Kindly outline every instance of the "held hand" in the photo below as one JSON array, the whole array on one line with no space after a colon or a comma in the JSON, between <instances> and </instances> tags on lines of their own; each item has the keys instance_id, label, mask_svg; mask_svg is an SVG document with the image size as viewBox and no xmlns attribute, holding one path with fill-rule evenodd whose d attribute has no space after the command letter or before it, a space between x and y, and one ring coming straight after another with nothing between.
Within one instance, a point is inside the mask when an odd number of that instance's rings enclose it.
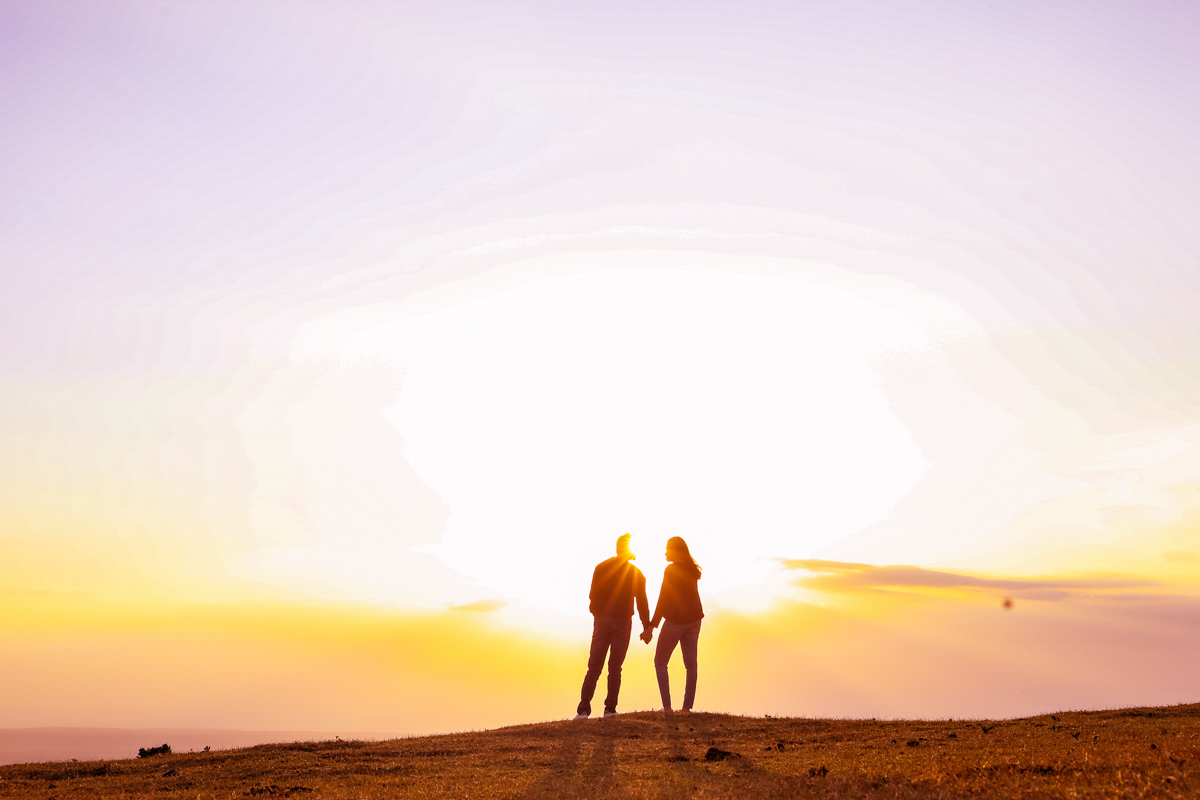
<instances>
[{"instance_id":1,"label":"held hand","mask_svg":"<svg viewBox=\"0 0 1200 800\"><path fill-rule=\"evenodd\" d=\"M641 640L648 645L650 643L653 637L653 630L647 626L640 635Z\"/></svg>"}]
</instances>

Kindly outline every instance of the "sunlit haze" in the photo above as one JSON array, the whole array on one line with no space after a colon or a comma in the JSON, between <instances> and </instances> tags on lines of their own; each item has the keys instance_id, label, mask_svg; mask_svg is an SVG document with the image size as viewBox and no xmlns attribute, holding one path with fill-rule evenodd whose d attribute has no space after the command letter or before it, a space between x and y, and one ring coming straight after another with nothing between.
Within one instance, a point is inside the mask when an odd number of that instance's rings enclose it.
<instances>
[{"instance_id":1,"label":"sunlit haze","mask_svg":"<svg viewBox=\"0 0 1200 800\"><path fill-rule=\"evenodd\" d=\"M295 352L298 362L394 370L400 375L397 401L382 412L402 438L407 462L450 510L440 542L422 547L499 599L528 601L579 615L580 580L622 530L654 532L634 538L644 567L661 572L664 536L683 535L701 552L721 552L721 565L705 588L717 595L760 585L779 557L810 554L887 517L888 511L919 481L927 465L906 428L889 408L878 374L889 359L919 358L970 322L965 315L909 288L879 278L874 301L840 285L830 269L758 258L719 258L634 251L597 258L576 253L538 261L535 272L490 273L481 286L451 284L439 297L318 319L301 332ZM451 588L396 584L387 561L379 558L397 538L394 529L350 531L336 523L312 547L287 550L272 570L307 563L314 581L325 577L347 593L420 604L464 601Z\"/></svg>"}]
</instances>

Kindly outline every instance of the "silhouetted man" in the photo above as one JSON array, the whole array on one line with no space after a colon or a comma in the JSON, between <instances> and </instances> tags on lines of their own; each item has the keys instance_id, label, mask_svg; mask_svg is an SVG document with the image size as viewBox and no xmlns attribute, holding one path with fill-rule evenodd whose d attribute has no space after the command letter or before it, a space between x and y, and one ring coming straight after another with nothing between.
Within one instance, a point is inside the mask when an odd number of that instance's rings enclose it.
<instances>
[{"instance_id":1,"label":"silhouetted man","mask_svg":"<svg viewBox=\"0 0 1200 800\"><path fill-rule=\"evenodd\" d=\"M583 684L576 720L587 719L591 712L591 702L607 653L609 658L608 667L608 692L605 701L604 717L615 715L621 683L622 667L630 641L635 598L644 633L649 629L649 611L643 574L631 562L635 557L629 550L630 533L618 538L616 548L617 555L599 564L594 571L590 594L590 610L594 617L594 625L587 671Z\"/></svg>"}]
</instances>

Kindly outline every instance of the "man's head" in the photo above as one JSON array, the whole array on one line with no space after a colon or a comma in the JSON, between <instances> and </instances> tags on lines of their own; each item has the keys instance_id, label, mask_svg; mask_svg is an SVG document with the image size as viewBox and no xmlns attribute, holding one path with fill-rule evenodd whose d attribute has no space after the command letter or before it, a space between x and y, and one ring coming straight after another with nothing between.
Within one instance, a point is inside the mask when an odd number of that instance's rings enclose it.
<instances>
[{"instance_id":1,"label":"man's head","mask_svg":"<svg viewBox=\"0 0 1200 800\"><path fill-rule=\"evenodd\" d=\"M631 534L625 533L617 539L616 546L616 552L618 557L633 561L636 557L631 551L629 545L631 538Z\"/></svg>"}]
</instances>

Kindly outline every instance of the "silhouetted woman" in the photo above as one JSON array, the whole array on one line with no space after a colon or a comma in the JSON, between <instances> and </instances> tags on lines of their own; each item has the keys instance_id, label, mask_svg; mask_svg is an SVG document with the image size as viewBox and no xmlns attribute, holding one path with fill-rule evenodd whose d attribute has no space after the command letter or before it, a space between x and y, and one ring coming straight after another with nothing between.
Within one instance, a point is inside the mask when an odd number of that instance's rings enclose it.
<instances>
[{"instance_id":1,"label":"silhouetted woman","mask_svg":"<svg viewBox=\"0 0 1200 800\"><path fill-rule=\"evenodd\" d=\"M686 684L681 712L690 712L694 703L697 681L697 643L704 614L698 592L698 583L702 570L692 557L685 541L679 537L672 537L667 541L666 558L669 563L665 570L651 629L657 628L660 620L666 619L659 637L654 660L663 708L669 712L672 708L669 684L668 664L677 644L681 647L686 673Z\"/></svg>"}]
</instances>

